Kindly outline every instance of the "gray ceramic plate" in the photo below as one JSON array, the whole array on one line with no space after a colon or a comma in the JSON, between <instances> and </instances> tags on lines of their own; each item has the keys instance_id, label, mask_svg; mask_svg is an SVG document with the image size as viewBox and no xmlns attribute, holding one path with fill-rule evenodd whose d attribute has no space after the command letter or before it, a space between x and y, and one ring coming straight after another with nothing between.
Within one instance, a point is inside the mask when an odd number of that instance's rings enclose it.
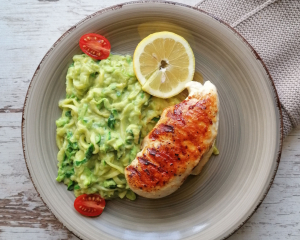
<instances>
[{"instance_id":1,"label":"gray ceramic plate","mask_svg":"<svg viewBox=\"0 0 300 240\"><path fill-rule=\"evenodd\" d=\"M202 11L180 4L168 2L132 2L99 11L83 20L63 35L52 47L39 65L30 85L24 108L22 129L24 154L32 180L42 199L57 218L73 233L83 239L183 239L219 239L227 237L249 218L264 198L271 184L276 172L280 156L282 137L281 111L273 82L259 57L245 40L230 27ZM111 43L113 52L132 54L140 39L153 32L163 30L173 31L185 37L193 49L196 60L196 71L203 75L204 80L211 80L217 87L221 102L219 133L217 140L220 155L210 160L200 176L189 177L182 187L172 195L163 199L151 200L140 198L136 201L118 200L109 201L103 214L97 218L86 218L78 214L73 208L74 196L64 185L56 183L57 165L56 155L58 150L55 141L56 128L55 121L60 115L58 101L65 97L65 75L74 54L81 52L78 45L79 37L86 33L95 32L106 36Z\"/></svg>"}]
</instances>

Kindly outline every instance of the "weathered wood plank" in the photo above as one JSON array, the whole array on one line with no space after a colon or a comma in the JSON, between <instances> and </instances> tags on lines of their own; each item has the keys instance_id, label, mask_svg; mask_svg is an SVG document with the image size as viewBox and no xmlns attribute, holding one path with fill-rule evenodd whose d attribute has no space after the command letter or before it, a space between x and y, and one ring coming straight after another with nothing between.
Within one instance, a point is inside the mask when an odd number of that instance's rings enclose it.
<instances>
[{"instance_id":1,"label":"weathered wood plank","mask_svg":"<svg viewBox=\"0 0 300 240\"><path fill-rule=\"evenodd\" d=\"M21 113L0 113L0 149L1 163L0 176L1 180L0 187L0 239L30 239L34 238L45 239L75 239L71 233L63 227L61 223L53 216L38 196L29 177L23 156L21 138Z\"/></svg>"}]
</instances>

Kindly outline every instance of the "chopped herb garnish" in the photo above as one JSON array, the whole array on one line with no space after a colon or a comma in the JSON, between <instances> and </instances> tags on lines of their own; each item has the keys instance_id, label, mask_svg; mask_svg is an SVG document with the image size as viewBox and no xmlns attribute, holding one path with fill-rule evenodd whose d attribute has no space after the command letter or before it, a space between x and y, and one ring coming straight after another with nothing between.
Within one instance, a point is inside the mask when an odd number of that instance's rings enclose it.
<instances>
[{"instance_id":1,"label":"chopped herb garnish","mask_svg":"<svg viewBox=\"0 0 300 240\"><path fill-rule=\"evenodd\" d=\"M74 185L76 184L72 181L70 181L68 185L68 186L67 190L72 191L74 190Z\"/></svg>"},{"instance_id":2,"label":"chopped herb garnish","mask_svg":"<svg viewBox=\"0 0 300 240\"><path fill-rule=\"evenodd\" d=\"M100 145L101 139L101 135L100 134L95 137L95 142L99 145Z\"/></svg>"},{"instance_id":3,"label":"chopped herb garnish","mask_svg":"<svg viewBox=\"0 0 300 240\"><path fill-rule=\"evenodd\" d=\"M93 78L97 76L99 74L96 72L93 73L92 74L91 72L90 77L94 77Z\"/></svg>"},{"instance_id":4,"label":"chopped herb garnish","mask_svg":"<svg viewBox=\"0 0 300 240\"><path fill-rule=\"evenodd\" d=\"M154 117L152 120L152 121L157 122L160 120L160 117Z\"/></svg>"},{"instance_id":5,"label":"chopped herb garnish","mask_svg":"<svg viewBox=\"0 0 300 240\"><path fill-rule=\"evenodd\" d=\"M117 185L113 179L107 179L109 180L105 180L103 183L103 185L105 188L114 189L118 186Z\"/></svg>"},{"instance_id":6,"label":"chopped herb garnish","mask_svg":"<svg viewBox=\"0 0 300 240\"><path fill-rule=\"evenodd\" d=\"M91 143L87 150L85 154L86 155L86 159L89 160L91 157L94 150L94 145L92 144Z\"/></svg>"},{"instance_id":7,"label":"chopped herb garnish","mask_svg":"<svg viewBox=\"0 0 300 240\"><path fill-rule=\"evenodd\" d=\"M116 116L118 113L116 109L114 109L111 111L114 116Z\"/></svg>"},{"instance_id":8,"label":"chopped herb garnish","mask_svg":"<svg viewBox=\"0 0 300 240\"><path fill-rule=\"evenodd\" d=\"M70 109L69 111L66 111L65 114L66 117L72 117Z\"/></svg>"},{"instance_id":9,"label":"chopped herb garnish","mask_svg":"<svg viewBox=\"0 0 300 240\"><path fill-rule=\"evenodd\" d=\"M111 114L108 119L108 127L112 129L114 129L115 123L116 121L113 114L111 112Z\"/></svg>"},{"instance_id":10,"label":"chopped herb garnish","mask_svg":"<svg viewBox=\"0 0 300 240\"><path fill-rule=\"evenodd\" d=\"M73 135L74 134L70 131L67 131L67 139L70 140L70 139Z\"/></svg>"},{"instance_id":11,"label":"chopped herb garnish","mask_svg":"<svg viewBox=\"0 0 300 240\"><path fill-rule=\"evenodd\" d=\"M65 173L65 177L70 178L74 173L74 168L72 168L72 169L68 171Z\"/></svg>"},{"instance_id":12,"label":"chopped herb garnish","mask_svg":"<svg viewBox=\"0 0 300 240\"><path fill-rule=\"evenodd\" d=\"M87 159L86 158L81 161L75 161L74 163L76 167L77 167L87 162Z\"/></svg>"}]
</instances>

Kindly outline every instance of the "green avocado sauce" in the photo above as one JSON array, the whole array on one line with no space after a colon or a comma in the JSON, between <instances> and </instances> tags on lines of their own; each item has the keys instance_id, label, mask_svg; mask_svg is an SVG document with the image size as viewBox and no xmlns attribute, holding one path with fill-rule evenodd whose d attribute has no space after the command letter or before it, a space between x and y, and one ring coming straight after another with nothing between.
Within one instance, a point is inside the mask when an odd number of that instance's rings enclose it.
<instances>
[{"instance_id":1,"label":"green avocado sauce","mask_svg":"<svg viewBox=\"0 0 300 240\"><path fill-rule=\"evenodd\" d=\"M76 197L82 194L98 193L105 199L126 197L132 201L137 197L129 188L124 175L124 168L130 164L140 150L141 141L151 130L159 119L164 108L178 103L184 99L179 96L168 99L162 99L154 97L143 91L134 74L131 56L111 55L106 59L99 62L83 54L73 56L73 62L68 70L66 78L66 98L59 102L59 106L62 110L62 116L56 121L57 131L56 141L59 151L57 156L58 162L58 174L56 180L67 185L67 189L74 192Z\"/></svg>"}]
</instances>

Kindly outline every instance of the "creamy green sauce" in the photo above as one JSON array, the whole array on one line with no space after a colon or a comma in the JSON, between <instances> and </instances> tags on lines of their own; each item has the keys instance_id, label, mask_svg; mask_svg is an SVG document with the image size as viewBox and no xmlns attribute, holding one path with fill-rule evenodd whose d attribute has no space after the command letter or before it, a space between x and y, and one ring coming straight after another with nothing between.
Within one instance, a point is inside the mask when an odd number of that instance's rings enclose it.
<instances>
[{"instance_id":1,"label":"creamy green sauce","mask_svg":"<svg viewBox=\"0 0 300 240\"><path fill-rule=\"evenodd\" d=\"M122 198L126 197L133 200L137 197L129 188L124 175L124 168L130 164L140 150L141 141L151 130L158 120L164 108L178 103L184 99L178 96L168 99L161 99L151 96L143 91L134 74L131 56L110 55L108 59L97 61L84 54L73 56L74 63L69 67L66 78L66 98L58 103L63 115L56 121L57 131L56 139L59 150L57 157L58 161L58 172L57 181L65 183L70 191L74 190L75 195L98 193L105 199L118 197Z\"/></svg>"}]
</instances>

